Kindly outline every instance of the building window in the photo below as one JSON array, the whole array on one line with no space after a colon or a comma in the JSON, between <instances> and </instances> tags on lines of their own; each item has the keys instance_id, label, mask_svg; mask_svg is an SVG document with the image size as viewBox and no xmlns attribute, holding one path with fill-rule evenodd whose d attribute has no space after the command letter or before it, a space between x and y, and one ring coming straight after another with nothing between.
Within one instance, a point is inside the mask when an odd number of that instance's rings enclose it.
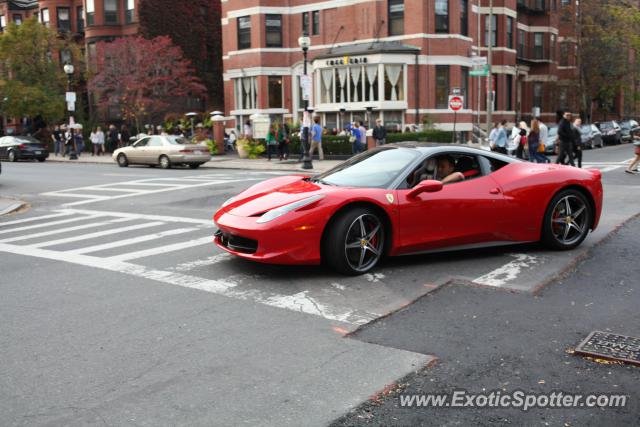
<instances>
[{"instance_id":1,"label":"building window","mask_svg":"<svg viewBox=\"0 0 640 427\"><path fill-rule=\"evenodd\" d=\"M125 20L126 24L129 24L134 22L135 9L135 0L127 0L126 6Z\"/></svg>"},{"instance_id":2,"label":"building window","mask_svg":"<svg viewBox=\"0 0 640 427\"><path fill-rule=\"evenodd\" d=\"M513 76L511 75L506 75L506 111L512 111L513 109L513 102L512 98L513 94Z\"/></svg>"},{"instance_id":3,"label":"building window","mask_svg":"<svg viewBox=\"0 0 640 427\"><path fill-rule=\"evenodd\" d=\"M57 27L59 31L64 32L68 32L71 30L70 17L70 9L65 7L57 7Z\"/></svg>"},{"instance_id":4,"label":"building window","mask_svg":"<svg viewBox=\"0 0 640 427\"><path fill-rule=\"evenodd\" d=\"M78 5L77 9L77 13L76 17L77 21L77 32L83 32L85 24L84 20L84 16L83 7Z\"/></svg>"},{"instance_id":5,"label":"building window","mask_svg":"<svg viewBox=\"0 0 640 427\"><path fill-rule=\"evenodd\" d=\"M498 92L499 86L498 87L499 82L499 74L493 74L492 78L493 84L493 109L495 110L499 110L499 102L498 104L499 96Z\"/></svg>"},{"instance_id":6,"label":"building window","mask_svg":"<svg viewBox=\"0 0 640 427\"><path fill-rule=\"evenodd\" d=\"M437 65L436 68L436 109L448 109L449 82L449 65Z\"/></svg>"},{"instance_id":7,"label":"building window","mask_svg":"<svg viewBox=\"0 0 640 427\"><path fill-rule=\"evenodd\" d=\"M16 15L13 15L13 20L16 25L21 25L22 23L22 15L18 14L14 14Z\"/></svg>"},{"instance_id":8,"label":"building window","mask_svg":"<svg viewBox=\"0 0 640 427\"><path fill-rule=\"evenodd\" d=\"M268 104L268 108L283 108L283 91L282 76L268 76L268 98L269 102Z\"/></svg>"},{"instance_id":9,"label":"building window","mask_svg":"<svg viewBox=\"0 0 640 427\"><path fill-rule=\"evenodd\" d=\"M307 35L311 34L309 32L309 12L303 12L302 15L302 30L303 34Z\"/></svg>"},{"instance_id":10,"label":"building window","mask_svg":"<svg viewBox=\"0 0 640 427\"><path fill-rule=\"evenodd\" d=\"M238 47L239 50L243 49L247 49L251 47L251 20L250 16L245 16L237 18L237 25Z\"/></svg>"},{"instance_id":11,"label":"building window","mask_svg":"<svg viewBox=\"0 0 640 427\"><path fill-rule=\"evenodd\" d=\"M448 0L435 0L435 25L436 33L449 33L449 15Z\"/></svg>"},{"instance_id":12,"label":"building window","mask_svg":"<svg viewBox=\"0 0 640 427\"><path fill-rule=\"evenodd\" d=\"M506 47L510 49L513 49L513 29L514 19L511 17L507 17L506 26L507 27L506 32Z\"/></svg>"},{"instance_id":13,"label":"building window","mask_svg":"<svg viewBox=\"0 0 640 427\"><path fill-rule=\"evenodd\" d=\"M544 49L543 38L544 34L542 33L534 33L534 59L538 59L539 60L544 58Z\"/></svg>"},{"instance_id":14,"label":"building window","mask_svg":"<svg viewBox=\"0 0 640 427\"><path fill-rule=\"evenodd\" d=\"M569 66L569 45L567 42L564 42L560 43L560 48L559 65L562 66Z\"/></svg>"},{"instance_id":15,"label":"building window","mask_svg":"<svg viewBox=\"0 0 640 427\"><path fill-rule=\"evenodd\" d=\"M87 59L89 71L95 72L97 68L97 55L96 44L94 43L89 43L87 46Z\"/></svg>"},{"instance_id":16,"label":"building window","mask_svg":"<svg viewBox=\"0 0 640 427\"><path fill-rule=\"evenodd\" d=\"M282 16L269 14L265 16L266 22L266 47L282 47Z\"/></svg>"},{"instance_id":17,"label":"building window","mask_svg":"<svg viewBox=\"0 0 640 427\"><path fill-rule=\"evenodd\" d=\"M403 64L386 64L384 67L385 101L404 101L404 89L403 68Z\"/></svg>"},{"instance_id":18,"label":"building window","mask_svg":"<svg viewBox=\"0 0 640 427\"><path fill-rule=\"evenodd\" d=\"M389 0L388 3L389 26L388 29L390 36L399 35L404 35L404 0Z\"/></svg>"},{"instance_id":19,"label":"building window","mask_svg":"<svg viewBox=\"0 0 640 427\"><path fill-rule=\"evenodd\" d=\"M497 46L497 15L492 15L491 26L491 38L492 46L495 47ZM488 46L489 34L489 15L485 15L485 46Z\"/></svg>"},{"instance_id":20,"label":"building window","mask_svg":"<svg viewBox=\"0 0 640 427\"><path fill-rule=\"evenodd\" d=\"M539 107L542 111L543 95L543 88L542 83L534 83L533 88L533 107Z\"/></svg>"},{"instance_id":21,"label":"building window","mask_svg":"<svg viewBox=\"0 0 640 427\"><path fill-rule=\"evenodd\" d=\"M3 31L6 26L6 17L4 15L0 15L0 31Z\"/></svg>"},{"instance_id":22,"label":"building window","mask_svg":"<svg viewBox=\"0 0 640 427\"><path fill-rule=\"evenodd\" d=\"M104 0L104 24L108 25L118 24L118 17L117 0Z\"/></svg>"},{"instance_id":23,"label":"building window","mask_svg":"<svg viewBox=\"0 0 640 427\"><path fill-rule=\"evenodd\" d=\"M95 14L95 9L94 0L86 0L86 21L87 25L92 25L94 24Z\"/></svg>"},{"instance_id":24,"label":"building window","mask_svg":"<svg viewBox=\"0 0 640 427\"><path fill-rule=\"evenodd\" d=\"M561 0L561 5L564 7L571 5L571 0Z\"/></svg>"},{"instance_id":25,"label":"building window","mask_svg":"<svg viewBox=\"0 0 640 427\"><path fill-rule=\"evenodd\" d=\"M334 70L330 68L319 70L321 81L321 92L320 97L322 103L334 103Z\"/></svg>"},{"instance_id":26,"label":"building window","mask_svg":"<svg viewBox=\"0 0 640 427\"><path fill-rule=\"evenodd\" d=\"M60 64L62 65L73 62L72 61L72 58L70 50L64 49L60 51Z\"/></svg>"},{"instance_id":27,"label":"building window","mask_svg":"<svg viewBox=\"0 0 640 427\"><path fill-rule=\"evenodd\" d=\"M561 110L566 111L564 110L569 110L568 95L568 88L564 86L559 88L558 97L559 106Z\"/></svg>"},{"instance_id":28,"label":"building window","mask_svg":"<svg viewBox=\"0 0 640 427\"><path fill-rule=\"evenodd\" d=\"M555 60L556 40L556 36L555 34L551 34L550 37L550 52L549 57L551 61L554 61Z\"/></svg>"},{"instance_id":29,"label":"building window","mask_svg":"<svg viewBox=\"0 0 640 427\"><path fill-rule=\"evenodd\" d=\"M365 74L363 78L365 84L364 101L378 101L378 80L377 76L378 72L378 65L367 65L364 70Z\"/></svg>"},{"instance_id":30,"label":"building window","mask_svg":"<svg viewBox=\"0 0 640 427\"><path fill-rule=\"evenodd\" d=\"M460 0L460 33L461 35L468 36L468 0Z\"/></svg>"},{"instance_id":31,"label":"building window","mask_svg":"<svg viewBox=\"0 0 640 427\"><path fill-rule=\"evenodd\" d=\"M236 109L241 110L246 110L255 109L257 105L257 77L246 77L235 79L235 101Z\"/></svg>"},{"instance_id":32,"label":"building window","mask_svg":"<svg viewBox=\"0 0 640 427\"><path fill-rule=\"evenodd\" d=\"M320 25L320 12L318 11L313 11L312 14L312 35L319 35Z\"/></svg>"},{"instance_id":33,"label":"building window","mask_svg":"<svg viewBox=\"0 0 640 427\"><path fill-rule=\"evenodd\" d=\"M49 9L47 8L42 8L40 12L40 21L45 27L49 27L50 21Z\"/></svg>"},{"instance_id":34,"label":"building window","mask_svg":"<svg viewBox=\"0 0 640 427\"><path fill-rule=\"evenodd\" d=\"M461 93L463 97L464 101L464 108L468 108L467 107L469 103L469 68L465 67L462 67L461 82Z\"/></svg>"}]
</instances>

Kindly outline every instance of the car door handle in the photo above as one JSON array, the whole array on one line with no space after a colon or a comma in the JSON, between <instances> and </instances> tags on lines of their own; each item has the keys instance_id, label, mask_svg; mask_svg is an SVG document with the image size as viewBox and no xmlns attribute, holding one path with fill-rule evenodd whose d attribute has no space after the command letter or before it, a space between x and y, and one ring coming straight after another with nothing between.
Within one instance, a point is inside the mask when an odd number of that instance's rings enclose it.
<instances>
[{"instance_id":1,"label":"car door handle","mask_svg":"<svg viewBox=\"0 0 640 427\"><path fill-rule=\"evenodd\" d=\"M489 193L492 194L496 195L501 193L500 189L498 188L494 188L490 190Z\"/></svg>"}]
</instances>

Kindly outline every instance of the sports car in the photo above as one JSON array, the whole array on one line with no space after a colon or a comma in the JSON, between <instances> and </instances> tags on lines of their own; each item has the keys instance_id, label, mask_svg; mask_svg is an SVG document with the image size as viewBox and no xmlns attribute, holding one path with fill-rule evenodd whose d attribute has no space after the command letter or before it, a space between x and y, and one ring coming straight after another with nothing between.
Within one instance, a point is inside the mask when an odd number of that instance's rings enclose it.
<instances>
[{"instance_id":1,"label":"sports car","mask_svg":"<svg viewBox=\"0 0 640 427\"><path fill-rule=\"evenodd\" d=\"M326 172L315 176L301 174L277 177L257 184L226 201L213 217L217 230L213 239L220 248L240 257L264 263L283 264L324 264L347 275L363 274L373 269L383 257L493 245L541 241L553 249L569 250L579 245L598 224L602 207L603 193L600 170L580 169L567 166L529 163L500 154L460 145L403 144L385 145L358 155Z\"/></svg>"}]
</instances>

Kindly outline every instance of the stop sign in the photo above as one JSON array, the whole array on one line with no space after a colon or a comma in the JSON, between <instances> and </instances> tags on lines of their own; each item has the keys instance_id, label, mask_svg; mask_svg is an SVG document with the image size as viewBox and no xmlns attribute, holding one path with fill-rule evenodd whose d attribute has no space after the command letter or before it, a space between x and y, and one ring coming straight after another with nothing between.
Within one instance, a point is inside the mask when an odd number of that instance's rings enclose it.
<instances>
[{"instance_id":1,"label":"stop sign","mask_svg":"<svg viewBox=\"0 0 640 427\"><path fill-rule=\"evenodd\" d=\"M453 111L458 111L462 109L463 107L463 98L457 95L453 95L449 97L449 109Z\"/></svg>"}]
</instances>

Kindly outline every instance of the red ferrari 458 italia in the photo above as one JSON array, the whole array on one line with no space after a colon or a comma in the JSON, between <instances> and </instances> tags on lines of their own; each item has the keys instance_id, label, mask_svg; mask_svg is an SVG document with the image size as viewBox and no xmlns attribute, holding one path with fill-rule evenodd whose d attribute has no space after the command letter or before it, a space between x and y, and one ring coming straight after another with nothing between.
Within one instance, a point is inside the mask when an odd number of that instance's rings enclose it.
<instances>
[{"instance_id":1,"label":"red ferrari 458 italia","mask_svg":"<svg viewBox=\"0 0 640 427\"><path fill-rule=\"evenodd\" d=\"M566 250L577 247L598 224L602 207L603 193L600 171L552 164L533 164L484 150L454 145L398 144L383 146L360 154L326 172L316 176L296 175L277 177L255 185L226 201L213 217L217 227L215 242L222 249L240 257L264 263L283 264L325 264L343 273L355 275L370 272L383 257L492 245L541 241L553 249Z\"/></svg>"}]
</instances>

